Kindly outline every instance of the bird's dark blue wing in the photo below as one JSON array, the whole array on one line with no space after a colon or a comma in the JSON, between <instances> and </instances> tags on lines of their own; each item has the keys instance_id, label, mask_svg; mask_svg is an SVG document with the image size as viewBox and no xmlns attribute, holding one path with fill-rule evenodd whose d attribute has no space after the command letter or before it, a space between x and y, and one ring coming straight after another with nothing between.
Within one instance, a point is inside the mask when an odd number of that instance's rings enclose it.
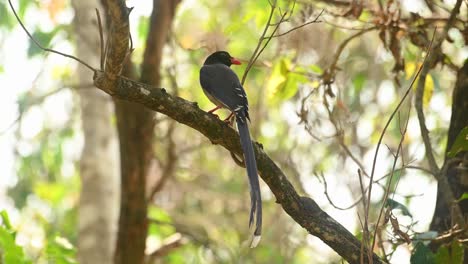
<instances>
[{"instance_id":1,"label":"bird's dark blue wing","mask_svg":"<svg viewBox=\"0 0 468 264\"><path fill-rule=\"evenodd\" d=\"M210 96L217 100L217 102L212 102L218 105L221 104L226 108L234 112L243 111L248 118L248 102L246 94L237 76L228 66L221 64L214 64L210 65L204 65L200 71L200 83L205 92Z\"/></svg>"}]
</instances>

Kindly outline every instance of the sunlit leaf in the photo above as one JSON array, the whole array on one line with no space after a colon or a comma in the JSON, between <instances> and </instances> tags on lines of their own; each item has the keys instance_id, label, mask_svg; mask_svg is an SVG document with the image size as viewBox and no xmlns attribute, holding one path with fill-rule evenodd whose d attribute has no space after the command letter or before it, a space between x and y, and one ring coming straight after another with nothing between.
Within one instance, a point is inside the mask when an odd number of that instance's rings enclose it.
<instances>
[{"instance_id":1,"label":"sunlit leaf","mask_svg":"<svg viewBox=\"0 0 468 264\"><path fill-rule=\"evenodd\" d=\"M61 65L62 66L54 66L51 72L53 78L62 80L71 79L74 73L71 68L70 66L65 67Z\"/></svg>"},{"instance_id":2,"label":"sunlit leaf","mask_svg":"<svg viewBox=\"0 0 468 264\"><path fill-rule=\"evenodd\" d=\"M367 76L362 73L358 73L352 80L353 84L356 94L360 94L359 93L362 89L363 88L367 78L365 77Z\"/></svg>"},{"instance_id":3,"label":"sunlit leaf","mask_svg":"<svg viewBox=\"0 0 468 264\"><path fill-rule=\"evenodd\" d=\"M258 29L259 28L263 28L265 25L268 19L270 10L269 6L269 2L264 0L258 0L256 1L248 1L248 6L246 16L254 18L255 23Z\"/></svg>"},{"instance_id":4,"label":"sunlit leaf","mask_svg":"<svg viewBox=\"0 0 468 264\"><path fill-rule=\"evenodd\" d=\"M466 128L463 128L456 138L450 150L447 154L448 157L455 157L459 152L466 151L468 150L468 126L464 127Z\"/></svg>"},{"instance_id":5,"label":"sunlit leaf","mask_svg":"<svg viewBox=\"0 0 468 264\"><path fill-rule=\"evenodd\" d=\"M412 216L406 206L392 199L388 198L385 206L391 208L393 211L393 209L397 209L401 210L402 214L408 216L412 217Z\"/></svg>"},{"instance_id":6,"label":"sunlit leaf","mask_svg":"<svg viewBox=\"0 0 468 264\"><path fill-rule=\"evenodd\" d=\"M468 199L468 192L464 192L460 197L461 198L457 199L457 203L458 202Z\"/></svg>"},{"instance_id":7,"label":"sunlit leaf","mask_svg":"<svg viewBox=\"0 0 468 264\"><path fill-rule=\"evenodd\" d=\"M407 62L405 65L405 76L407 80L410 80L417 70L416 65L414 62Z\"/></svg>"},{"instance_id":8,"label":"sunlit leaf","mask_svg":"<svg viewBox=\"0 0 468 264\"><path fill-rule=\"evenodd\" d=\"M8 213L4 210L3 209L0 213L1 218L2 220L2 224L8 229L12 229L12 227L11 223L9 219Z\"/></svg>"},{"instance_id":9,"label":"sunlit leaf","mask_svg":"<svg viewBox=\"0 0 468 264\"><path fill-rule=\"evenodd\" d=\"M427 75L424 89L423 102L423 106L426 107L428 106L431 99L433 95L434 89L434 81L432 76L431 75Z\"/></svg>"},{"instance_id":10,"label":"sunlit leaf","mask_svg":"<svg viewBox=\"0 0 468 264\"><path fill-rule=\"evenodd\" d=\"M146 38L148 30L149 30L148 18L143 16L142 16L138 19L137 26L137 35L140 40L144 40Z\"/></svg>"},{"instance_id":11,"label":"sunlit leaf","mask_svg":"<svg viewBox=\"0 0 468 264\"><path fill-rule=\"evenodd\" d=\"M285 75L283 73L282 66L284 69L284 64L282 60L280 61L274 65L272 72L269 79L268 79L266 87L268 98L273 98L279 91L286 81L287 79Z\"/></svg>"},{"instance_id":12,"label":"sunlit leaf","mask_svg":"<svg viewBox=\"0 0 468 264\"><path fill-rule=\"evenodd\" d=\"M323 69L319 66L315 64L313 64L309 66L309 68L312 72L316 74L321 75L323 74Z\"/></svg>"},{"instance_id":13,"label":"sunlit leaf","mask_svg":"<svg viewBox=\"0 0 468 264\"><path fill-rule=\"evenodd\" d=\"M314 80L310 82L310 86L313 88L318 88L320 85L320 81L316 80Z\"/></svg>"},{"instance_id":14,"label":"sunlit leaf","mask_svg":"<svg viewBox=\"0 0 468 264\"><path fill-rule=\"evenodd\" d=\"M167 212L161 208L154 206L150 206L148 209L148 215L151 220L150 223L148 233L152 235L160 236L161 237L165 237L174 233L175 232L175 228L173 227L171 218Z\"/></svg>"},{"instance_id":15,"label":"sunlit leaf","mask_svg":"<svg viewBox=\"0 0 468 264\"><path fill-rule=\"evenodd\" d=\"M373 19L372 13L368 10L364 9L361 13L358 19L359 20L364 22L368 22L372 19Z\"/></svg>"},{"instance_id":16,"label":"sunlit leaf","mask_svg":"<svg viewBox=\"0 0 468 264\"><path fill-rule=\"evenodd\" d=\"M44 200L49 202L53 205L58 205L63 199L66 195L68 190L68 186L66 186L63 184L59 183L37 182L36 183L34 187L34 193L39 197Z\"/></svg>"},{"instance_id":17,"label":"sunlit leaf","mask_svg":"<svg viewBox=\"0 0 468 264\"><path fill-rule=\"evenodd\" d=\"M432 75L427 75L426 77L424 89L423 104L424 107L427 107L433 95L435 85L434 82ZM405 66L405 75L407 80L408 80L412 79L422 65L423 64L416 64L413 62L407 62ZM420 79L419 75L413 86L414 91L418 86L418 84Z\"/></svg>"}]
</instances>

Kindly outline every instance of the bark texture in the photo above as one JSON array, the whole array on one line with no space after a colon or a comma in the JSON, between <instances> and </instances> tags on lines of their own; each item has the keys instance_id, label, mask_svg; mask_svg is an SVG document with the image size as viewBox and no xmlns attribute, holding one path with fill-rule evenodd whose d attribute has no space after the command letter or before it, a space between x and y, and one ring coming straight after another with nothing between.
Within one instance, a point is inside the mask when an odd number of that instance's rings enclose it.
<instances>
[{"instance_id":1,"label":"bark texture","mask_svg":"<svg viewBox=\"0 0 468 264\"><path fill-rule=\"evenodd\" d=\"M78 261L83 264L104 263L112 263L117 229L119 197L118 156L117 139L116 131L111 119L114 111L112 101L101 91L93 88L89 80L92 75L87 68L79 66L78 77L81 84L89 84L90 87L80 86L78 93L80 97L80 101L84 142L84 146L81 157L80 169L81 183L81 192L79 205L78 250ZM99 65L99 38L96 38L97 28L95 10L97 2L90 0L73 0L72 4L75 11L74 26L77 45L77 56L94 65Z\"/></svg>"},{"instance_id":2,"label":"bark texture","mask_svg":"<svg viewBox=\"0 0 468 264\"><path fill-rule=\"evenodd\" d=\"M457 79L452 96L452 113L447 141L446 153L451 149L456 138L464 127L468 127L468 60L464 64L457 74ZM462 152L453 158L446 157L445 162L447 168L443 176L447 178L450 186L454 194L455 198L459 198L464 192L468 192L468 152ZM438 188L437 200L435 212L431 224L431 230L435 230L441 232L449 230L452 225L452 216L450 208L453 204L452 201L447 202L442 199L441 189ZM453 206L459 206L465 219L468 219L468 200L464 200Z\"/></svg>"},{"instance_id":3,"label":"bark texture","mask_svg":"<svg viewBox=\"0 0 468 264\"><path fill-rule=\"evenodd\" d=\"M121 154L122 185L121 192L121 209L116 254L116 263L144 263L145 244L148 226L147 213L146 181L153 156L154 112L139 104L116 98L115 102ZM160 70L163 48L174 17L176 7L179 1L160 1L154 0L149 29L143 60L140 81L159 87L161 81ZM136 69L129 63L124 71L124 75L137 80Z\"/></svg>"}]
</instances>

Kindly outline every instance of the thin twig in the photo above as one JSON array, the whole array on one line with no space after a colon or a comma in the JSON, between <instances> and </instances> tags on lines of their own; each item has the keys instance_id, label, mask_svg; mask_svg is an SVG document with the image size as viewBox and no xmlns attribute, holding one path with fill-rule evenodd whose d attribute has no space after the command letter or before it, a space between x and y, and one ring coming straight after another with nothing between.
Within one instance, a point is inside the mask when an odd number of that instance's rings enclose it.
<instances>
[{"instance_id":1,"label":"thin twig","mask_svg":"<svg viewBox=\"0 0 468 264\"><path fill-rule=\"evenodd\" d=\"M253 63L255 63L258 59L259 57L268 45L272 38L272 37L277 31L282 22L286 21L285 16L286 18L287 12L286 12L281 16L280 21L275 27L273 31L270 36L266 38L266 41L262 48L260 50L255 57Z\"/></svg>"},{"instance_id":2,"label":"thin twig","mask_svg":"<svg viewBox=\"0 0 468 264\"><path fill-rule=\"evenodd\" d=\"M167 255L172 251L177 249L181 247L184 243L182 235L180 233L176 233L166 238L162 241L162 245L149 254L148 259L148 263L152 263L157 260L156 259Z\"/></svg>"},{"instance_id":3,"label":"thin twig","mask_svg":"<svg viewBox=\"0 0 468 264\"><path fill-rule=\"evenodd\" d=\"M325 92L323 95L323 104L328 114L329 120L333 125L334 126L337 133L337 141L338 143L343 149L346 153L358 166L362 172L365 176L369 177L368 173L367 173L363 164L359 160L351 151L348 147L344 142L344 131L340 127L332 112L329 108L329 105L326 94Z\"/></svg>"},{"instance_id":4,"label":"thin twig","mask_svg":"<svg viewBox=\"0 0 468 264\"><path fill-rule=\"evenodd\" d=\"M30 39L34 42L36 46L45 51L53 53L64 56L65 57L70 58L80 63L88 68L95 73L96 69L91 66L90 65L74 56L70 55L51 49L43 47L30 33L26 28L20 19L10 0L8 0L10 7L12 10L17 20Z\"/></svg>"},{"instance_id":5,"label":"thin twig","mask_svg":"<svg viewBox=\"0 0 468 264\"><path fill-rule=\"evenodd\" d=\"M0 135L4 134L8 131L16 124L21 120L25 112L26 113L29 109L29 108L35 105L42 103L46 98L55 94L61 91L69 88L72 89L77 89L94 88L94 85L91 83L87 84L77 85L66 85L62 87L53 90L39 96L31 98L28 98L28 105L24 108L19 111L18 115L14 121L9 125L4 130L0 131ZM17 104L19 103L18 101Z\"/></svg>"},{"instance_id":6,"label":"thin twig","mask_svg":"<svg viewBox=\"0 0 468 264\"><path fill-rule=\"evenodd\" d=\"M440 170L435 159L431 142L429 136L429 132L426 123L423 108L423 101L426 78L430 68L428 64L424 65L422 70L420 76L416 89L415 102L415 107L419 123L421 134L422 140L425 147L425 151L427 160L430 168L433 173L438 174Z\"/></svg>"},{"instance_id":7,"label":"thin twig","mask_svg":"<svg viewBox=\"0 0 468 264\"><path fill-rule=\"evenodd\" d=\"M410 169L419 170L431 175L435 175L430 170L422 167L410 165L405 165L395 170L398 171L408 169ZM388 173L377 179L372 182L376 183L382 180L391 175L391 173Z\"/></svg>"},{"instance_id":8,"label":"thin twig","mask_svg":"<svg viewBox=\"0 0 468 264\"><path fill-rule=\"evenodd\" d=\"M280 37L290 33L296 30L311 24L316 23L320 23L321 21L317 20L320 18L324 11L324 9L322 9L322 10L318 16L313 20L302 24L298 26L292 28L285 32L272 36L272 38Z\"/></svg>"},{"instance_id":9,"label":"thin twig","mask_svg":"<svg viewBox=\"0 0 468 264\"><path fill-rule=\"evenodd\" d=\"M161 177L157 183L153 187L149 196L149 202L153 201L157 193L161 191L168 179L173 176L175 171L178 160L178 156L176 152L176 145L173 138L176 122L171 120L169 124L169 127L165 138L167 139L168 143L166 150L167 154L167 160L161 173Z\"/></svg>"},{"instance_id":10,"label":"thin twig","mask_svg":"<svg viewBox=\"0 0 468 264\"><path fill-rule=\"evenodd\" d=\"M420 66L412 80L408 88L400 101L390 116L383 129L378 141L376 148L372 165L371 174L369 181L368 197L367 200L370 201L372 190L372 186L376 165L379 149L386 131L391 122L393 118L400 108L410 93L412 88L422 69ZM423 61L423 65L426 64L427 59L435 37L435 30L433 36L429 45L426 49L426 55ZM366 208L365 219L364 223L367 228L368 222L370 206L370 203L368 203Z\"/></svg>"},{"instance_id":11,"label":"thin twig","mask_svg":"<svg viewBox=\"0 0 468 264\"><path fill-rule=\"evenodd\" d=\"M345 48L350 42L352 40L364 34L373 30L377 29L377 27L375 26L373 27L367 28L360 31L344 40L340 45L334 55L332 63L330 64L329 71L333 76L334 71L335 72L338 61L341 54Z\"/></svg>"},{"instance_id":12,"label":"thin twig","mask_svg":"<svg viewBox=\"0 0 468 264\"><path fill-rule=\"evenodd\" d=\"M323 174L324 173L321 173L319 174L322 179L324 187L324 193L328 201L335 209L342 210L348 210L354 207L360 202L361 202L363 196L351 204L351 205L344 207L337 206L332 200L328 193L327 181L326 180Z\"/></svg>"},{"instance_id":13,"label":"thin twig","mask_svg":"<svg viewBox=\"0 0 468 264\"><path fill-rule=\"evenodd\" d=\"M276 8L276 0L275 1L273 4L271 2L270 5L271 7L269 17L266 24L263 32L260 37L256 47L250 58L245 71L242 77L241 85L242 83L242 86L245 82L247 75L255 61L254 60L255 57L263 41L263 39L267 32L269 27L269 25L273 16L275 8Z\"/></svg>"},{"instance_id":14,"label":"thin twig","mask_svg":"<svg viewBox=\"0 0 468 264\"><path fill-rule=\"evenodd\" d=\"M100 40L100 70L104 70L104 42L103 29L100 14L98 9L97 8L95 9L98 23L98 27Z\"/></svg>"},{"instance_id":15,"label":"thin twig","mask_svg":"<svg viewBox=\"0 0 468 264\"><path fill-rule=\"evenodd\" d=\"M384 193L384 198L382 202L382 206L379 213L376 223L375 230L373 237L372 244L372 248L374 247L376 240L376 236L378 231L379 223L383 213L388 197L390 193L390 189L393 177L395 175L396 169L396 165L398 160L399 154L402 148L404 139L406 134L409 121L409 112L407 118L407 119L405 124L403 134L402 132L401 138L398 145L391 171L391 174L387 184L387 187ZM410 110L409 108L408 113ZM396 190L396 185L395 188Z\"/></svg>"},{"instance_id":16,"label":"thin twig","mask_svg":"<svg viewBox=\"0 0 468 264\"><path fill-rule=\"evenodd\" d=\"M361 239L360 258L360 263L363 264L364 262L364 251L365 245L369 245L368 241L369 237L369 231L367 223L363 224L358 212L358 218L363 231L362 240ZM366 199L365 194L367 190L364 189L364 188L361 171L362 170L358 169L358 175L361 193L362 202L364 211L366 210L368 201ZM372 251L372 249L368 248L369 251Z\"/></svg>"}]
</instances>

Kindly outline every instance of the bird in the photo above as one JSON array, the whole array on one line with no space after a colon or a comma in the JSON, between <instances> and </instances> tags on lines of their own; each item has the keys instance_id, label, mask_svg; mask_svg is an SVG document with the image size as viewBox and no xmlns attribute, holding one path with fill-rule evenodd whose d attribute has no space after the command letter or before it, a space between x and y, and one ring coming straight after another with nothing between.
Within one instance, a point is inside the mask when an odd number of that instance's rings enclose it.
<instances>
[{"instance_id":1,"label":"bird","mask_svg":"<svg viewBox=\"0 0 468 264\"><path fill-rule=\"evenodd\" d=\"M231 111L231 115L224 121L229 121L232 114L235 115L236 122L239 133L241 146L243 151L245 165L249 182L251 203L249 222L249 228L251 228L255 221L255 227L250 246L252 248L256 247L260 241L261 237L262 221L262 203L255 155L252 142L250 135L248 121L250 122L248 103L247 95L237 75L230 67L232 65L240 65L241 61L231 56L227 51L216 51L207 57L203 65L200 70L200 84L204 93L208 98L216 107L207 112L212 113L219 109L225 108Z\"/></svg>"}]
</instances>

